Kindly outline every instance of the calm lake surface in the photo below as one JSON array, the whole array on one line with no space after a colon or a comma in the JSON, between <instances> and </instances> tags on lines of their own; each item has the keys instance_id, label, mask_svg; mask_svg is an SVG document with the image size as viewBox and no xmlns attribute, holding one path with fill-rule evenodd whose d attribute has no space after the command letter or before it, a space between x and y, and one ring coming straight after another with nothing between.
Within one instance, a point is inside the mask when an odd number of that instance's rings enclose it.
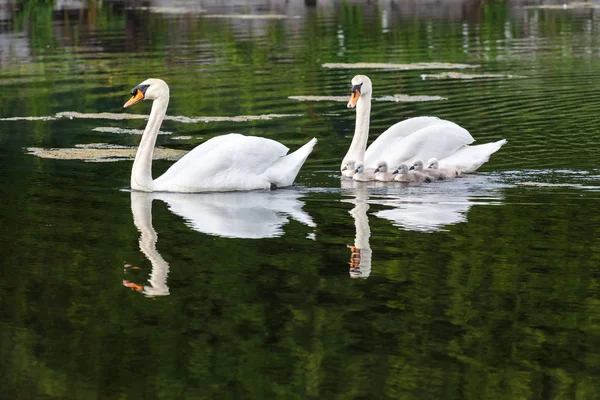
<instances>
[{"instance_id":1,"label":"calm lake surface","mask_svg":"<svg viewBox=\"0 0 600 400\"><path fill-rule=\"evenodd\" d=\"M143 2L57 1L54 6L25 1L2 8L0 19L0 397L8 399L199 399L203 398L426 399L599 399L600 391L600 10L595 2L579 8L528 7L526 2L435 1L356 2L316 0L316 7L296 1L265 1ZM130 89L149 77L163 78L172 88L168 116L218 118L209 121L165 120L157 146L186 151L212 137L232 132L275 138L294 150L314 136L320 140L291 188L269 192L195 194L133 193L128 189L132 159L113 160L118 149L98 149L99 144L136 147L145 119L116 119L128 113L148 115L149 101L123 111ZM293 96L348 96L352 76L367 73L374 85L370 140L395 122L414 116L437 116L461 124L482 144L504 138L509 141L478 173L465 178L422 185L360 184L340 180L339 166L353 135L355 113L342 101L305 99ZM358 65L329 69L324 63L463 63L477 68L373 69ZM399 102L384 99L396 95L444 97L440 100ZM52 148L71 149L83 159L43 151ZM173 161L154 162L155 178ZM95 159L102 150L112 155L104 162Z\"/></svg>"}]
</instances>

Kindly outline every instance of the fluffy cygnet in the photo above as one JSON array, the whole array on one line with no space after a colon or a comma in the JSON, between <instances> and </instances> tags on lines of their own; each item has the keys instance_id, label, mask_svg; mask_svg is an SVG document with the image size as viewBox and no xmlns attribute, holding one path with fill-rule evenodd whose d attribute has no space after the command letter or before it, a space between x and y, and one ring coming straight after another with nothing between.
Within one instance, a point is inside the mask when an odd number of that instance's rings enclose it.
<instances>
[{"instance_id":1,"label":"fluffy cygnet","mask_svg":"<svg viewBox=\"0 0 600 400\"><path fill-rule=\"evenodd\" d=\"M428 170L434 170L438 171L442 179L456 177L461 175L460 170L454 167L447 167L439 168L439 164L437 158L431 158L428 162Z\"/></svg>"},{"instance_id":2,"label":"fluffy cygnet","mask_svg":"<svg viewBox=\"0 0 600 400\"><path fill-rule=\"evenodd\" d=\"M385 161L381 161L379 162L378 162L374 172L375 174L375 180L385 182L389 182L394 180L395 176L392 172L388 172L388 166L386 162Z\"/></svg>"},{"instance_id":3,"label":"fluffy cygnet","mask_svg":"<svg viewBox=\"0 0 600 400\"><path fill-rule=\"evenodd\" d=\"M353 175L353 179L357 181L373 181L375 178L375 174L374 169L365 169L364 166L363 162L359 162L361 161L355 163L355 174Z\"/></svg>"}]
</instances>

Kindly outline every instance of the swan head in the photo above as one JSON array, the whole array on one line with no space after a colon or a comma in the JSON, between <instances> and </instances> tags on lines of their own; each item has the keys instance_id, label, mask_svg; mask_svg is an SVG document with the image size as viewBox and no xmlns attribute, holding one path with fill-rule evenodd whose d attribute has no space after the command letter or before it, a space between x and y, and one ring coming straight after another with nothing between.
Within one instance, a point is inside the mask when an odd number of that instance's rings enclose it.
<instances>
[{"instance_id":1,"label":"swan head","mask_svg":"<svg viewBox=\"0 0 600 400\"><path fill-rule=\"evenodd\" d=\"M439 167L438 160L435 158L430 158L428 161L428 168L433 169L438 169Z\"/></svg>"},{"instance_id":2,"label":"swan head","mask_svg":"<svg viewBox=\"0 0 600 400\"><path fill-rule=\"evenodd\" d=\"M399 174L404 175L408 173L408 168L406 164L400 164L393 173L394 174Z\"/></svg>"},{"instance_id":3,"label":"swan head","mask_svg":"<svg viewBox=\"0 0 600 400\"><path fill-rule=\"evenodd\" d=\"M364 172L364 163L359 161L355 163L355 173L360 173Z\"/></svg>"},{"instance_id":4,"label":"swan head","mask_svg":"<svg viewBox=\"0 0 600 400\"><path fill-rule=\"evenodd\" d=\"M352 80L351 96L349 101L347 105L348 108L352 108L356 107L356 103L361 95L371 94L372 90L372 84L370 79L365 75L356 75Z\"/></svg>"},{"instance_id":5,"label":"swan head","mask_svg":"<svg viewBox=\"0 0 600 400\"><path fill-rule=\"evenodd\" d=\"M155 100L161 98L169 98L169 88L167 84L163 80L159 79L152 78L146 80L142 82L131 90L131 99L125 103L124 108L131 106L143 100Z\"/></svg>"},{"instance_id":6,"label":"swan head","mask_svg":"<svg viewBox=\"0 0 600 400\"><path fill-rule=\"evenodd\" d=\"M419 160L414 163L414 165L409 169L419 171L423 171L424 165L422 161Z\"/></svg>"},{"instance_id":7,"label":"swan head","mask_svg":"<svg viewBox=\"0 0 600 400\"><path fill-rule=\"evenodd\" d=\"M375 171L374 171L375 173L382 172L387 172L388 168L387 163L386 161L379 161L376 165Z\"/></svg>"}]
</instances>

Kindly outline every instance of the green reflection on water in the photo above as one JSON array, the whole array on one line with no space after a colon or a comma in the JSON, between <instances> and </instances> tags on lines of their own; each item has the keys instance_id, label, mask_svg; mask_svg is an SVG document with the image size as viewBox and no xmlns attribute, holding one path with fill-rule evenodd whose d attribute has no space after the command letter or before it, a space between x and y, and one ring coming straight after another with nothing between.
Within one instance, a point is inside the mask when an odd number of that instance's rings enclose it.
<instances>
[{"instance_id":1,"label":"green reflection on water","mask_svg":"<svg viewBox=\"0 0 600 400\"><path fill-rule=\"evenodd\" d=\"M117 2L88 3L81 11L54 10L44 3L22 2L3 32L13 49L1 57L1 117L54 115L63 111L119 113L131 87L151 75L167 79L173 92L169 115L206 116L259 115L265 113L300 114L290 119L238 123L182 124L166 120L163 130L204 139L232 131L270 137L294 148L315 135L320 143L298 177L299 202L316 227L288 218L276 235L259 239L229 238L190 227L190 220L155 199L151 225L157 233L156 250L168 265L169 296L147 297L123 287L123 279L147 286L154 264L140 251L127 188L131 163L100 164L41 159L25 154L25 147L64 147L97 142L136 146L138 137L92 131L101 125L140 130L144 121L62 120L0 123L0 248L2 255L0 286L0 383L3 398L397 398L484 399L599 398L598 266L600 259L598 192L571 187L523 187L512 183L529 180L597 185L598 132L595 123L599 81L595 20L588 13L524 10L497 1L466 7L464 14L434 15L395 11L386 5L357 5L349 2L300 10L300 20L234 21L131 10ZM439 95L448 101L412 104L373 102L372 137L401 118L434 114L461 123L482 143L506 137L510 142L482 169L504 184L496 187L486 179L407 190L378 188L366 190L341 188L336 171L352 135L354 115L339 103L292 101L288 95L345 95L355 73L367 73L374 80L376 95ZM324 62L430 62L480 63L482 72L527 75L519 80L422 81L419 71L328 70L321 67ZM449 203L467 203L458 220L424 232L383 217L431 191ZM348 247L367 221L372 268L367 279L350 279ZM188 151L198 141L176 142L160 136L159 145ZM359 224L349 212L359 201L370 201ZM550 171L521 178L525 170L542 168ZM440 200L420 202L431 212ZM170 164L156 162L155 177ZM124 263L140 268L124 272Z\"/></svg>"}]
</instances>

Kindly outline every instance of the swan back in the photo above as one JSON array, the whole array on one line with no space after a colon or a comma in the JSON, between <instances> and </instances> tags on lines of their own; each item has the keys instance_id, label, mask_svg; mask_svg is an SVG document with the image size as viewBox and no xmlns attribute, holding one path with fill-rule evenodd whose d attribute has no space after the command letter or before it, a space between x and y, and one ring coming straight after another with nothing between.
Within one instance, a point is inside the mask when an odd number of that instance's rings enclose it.
<instances>
[{"instance_id":1,"label":"swan back","mask_svg":"<svg viewBox=\"0 0 600 400\"><path fill-rule=\"evenodd\" d=\"M160 191L180 192L221 191L263 189L269 189L271 184L265 172L277 160L287 154L288 148L280 143L266 138L245 136L238 134L229 134L210 139L188 153L172 166L161 176L154 181L155 190Z\"/></svg>"},{"instance_id":2,"label":"swan back","mask_svg":"<svg viewBox=\"0 0 600 400\"><path fill-rule=\"evenodd\" d=\"M397 123L391 126L377 137L366 150L365 157L365 162L368 166L384 153L387 148L394 145L398 141L428 126L433 125L441 121L443 121L436 117L413 117Z\"/></svg>"},{"instance_id":3,"label":"swan back","mask_svg":"<svg viewBox=\"0 0 600 400\"><path fill-rule=\"evenodd\" d=\"M379 155L379 159L383 159L392 165L397 165L401 163L406 163L411 165L418 160L428 159L434 157L441 159L446 157L454 153L459 149L475 141L467 130L450 121L440 120L439 122L425 127L397 141L392 145L388 146L383 153ZM368 167L370 159L365 158L365 162Z\"/></svg>"}]
</instances>

